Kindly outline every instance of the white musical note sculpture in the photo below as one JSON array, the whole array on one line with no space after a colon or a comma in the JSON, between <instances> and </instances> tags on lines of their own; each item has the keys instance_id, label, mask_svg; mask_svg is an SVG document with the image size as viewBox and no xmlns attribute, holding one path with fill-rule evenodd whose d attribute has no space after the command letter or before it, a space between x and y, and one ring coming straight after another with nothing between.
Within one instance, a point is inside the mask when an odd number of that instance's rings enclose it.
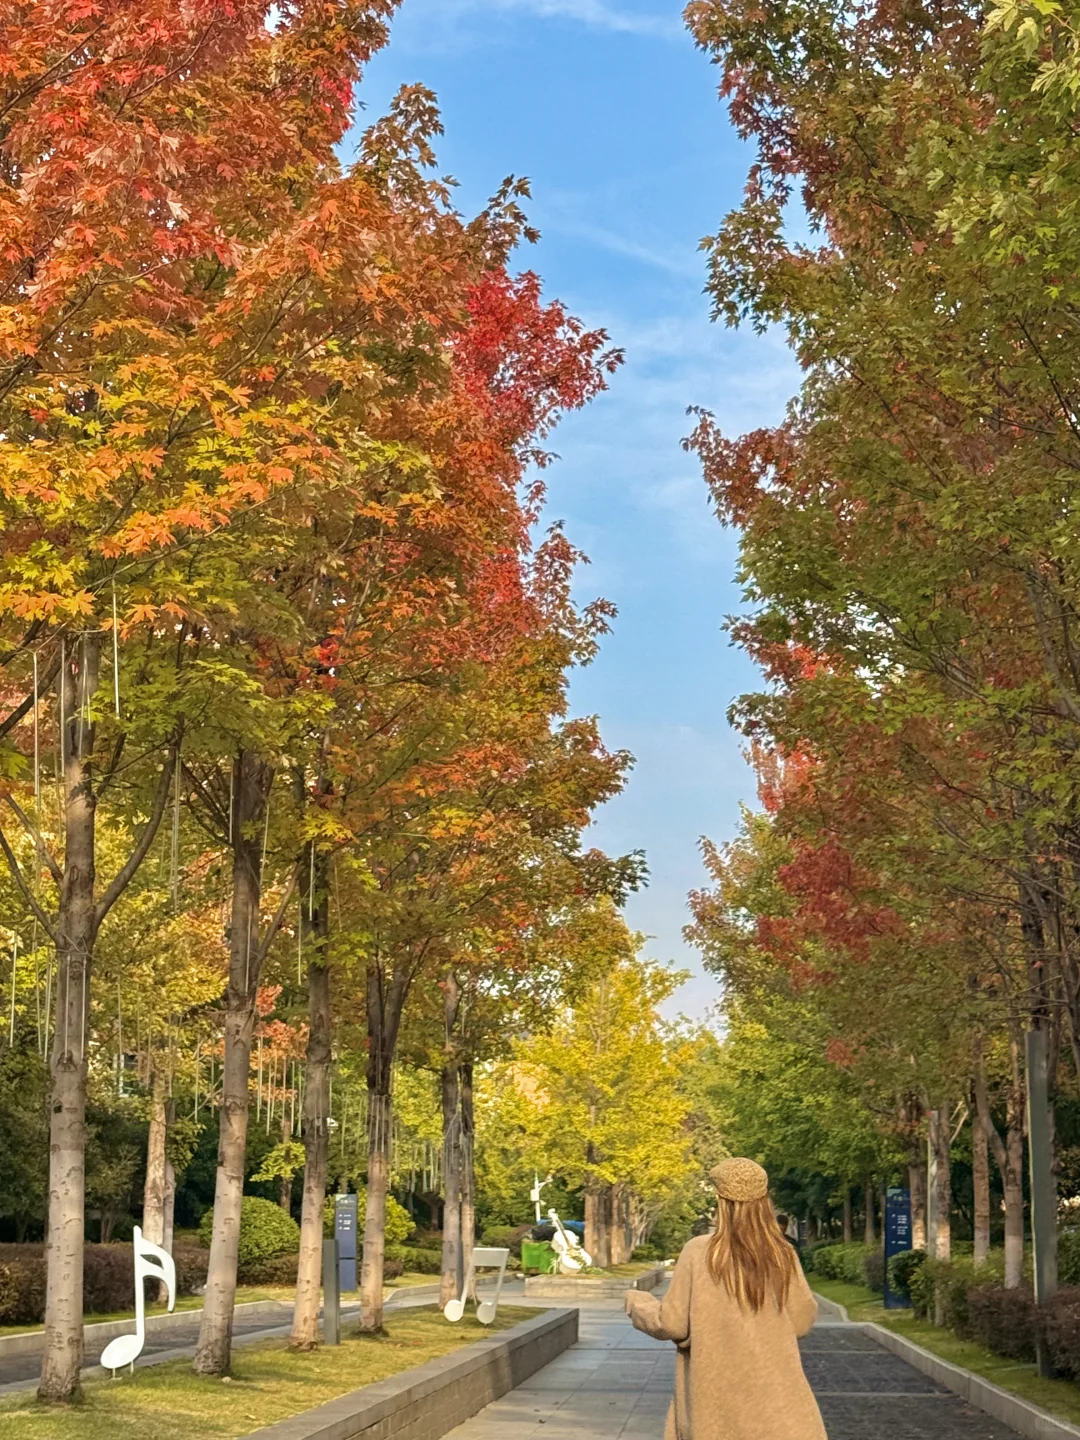
<instances>
[{"instance_id":1,"label":"white musical note sculpture","mask_svg":"<svg viewBox=\"0 0 1080 1440\"><path fill-rule=\"evenodd\" d=\"M462 1319L465 1311L466 1299L472 1287L477 1267L487 1267L498 1268L499 1272L494 1299L478 1302L476 1314L479 1322L489 1326L495 1319L507 1263L510 1253L509 1249L498 1247L475 1247L471 1252L469 1264L460 1298L448 1301L444 1308L444 1317L454 1324Z\"/></svg>"},{"instance_id":2,"label":"white musical note sculpture","mask_svg":"<svg viewBox=\"0 0 1080 1440\"><path fill-rule=\"evenodd\" d=\"M145 1312L144 1279L149 1278L164 1282L168 1291L168 1311L174 1310L176 1295L175 1261L164 1249L143 1237L140 1227L136 1226L133 1231L136 1325L135 1333L122 1335L110 1341L100 1357L100 1366L114 1371L128 1364L132 1368L145 1343Z\"/></svg>"}]
</instances>

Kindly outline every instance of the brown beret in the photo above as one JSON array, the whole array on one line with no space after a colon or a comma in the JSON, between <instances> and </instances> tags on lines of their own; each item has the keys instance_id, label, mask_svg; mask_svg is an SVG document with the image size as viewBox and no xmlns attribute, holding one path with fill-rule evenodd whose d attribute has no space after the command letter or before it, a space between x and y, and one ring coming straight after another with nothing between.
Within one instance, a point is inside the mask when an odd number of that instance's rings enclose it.
<instances>
[{"instance_id":1,"label":"brown beret","mask_svg":"<svg viewBox=\"0 0 1080 1440\"><path fill-rule=\"evenodd\" d=\"M766 1171L755 1162L747 1158L729 1158L719 1163L709 1174L721 1198L733 1201L749 1201L762 1198L768 1194L768 1177Z\"/></svg>"}]
</instances>

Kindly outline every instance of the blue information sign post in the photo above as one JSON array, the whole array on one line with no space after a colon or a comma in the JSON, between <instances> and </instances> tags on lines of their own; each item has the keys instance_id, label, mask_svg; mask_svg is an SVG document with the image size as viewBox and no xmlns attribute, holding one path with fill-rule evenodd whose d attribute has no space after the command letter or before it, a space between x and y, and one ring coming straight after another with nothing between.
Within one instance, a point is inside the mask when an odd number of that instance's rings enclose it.
<instances>
[{"instance_id":1,"label":"blue information sign post","mask_svg":"<svg viewBox=\"0 0 1080 1440\"><path fill-rule=\"evenodd\" d=\"M885 1232L885 1275L884 1304L886 1309L910 1308L910 1301L907 1297L893 1293L889 1286L889 1262L892 1256L911 1249L911 1235L912 1231L910 1193L907 1188L889 1187L886 1197Z\"/></svg>"},{"instance_id":2,"label":"blue information sign post","mask_svg":"<svg viewBox=\"0 0 1080 1440\"><path fill-rule=\"evenodd\" d=\"M338 1255L340 1291L344 1293L356 1292L357 1286L358 1224L358 1197L354 1194L338 1194L335 1200L335 1237L338 1243Z\"/></svg>"}]
</instances>

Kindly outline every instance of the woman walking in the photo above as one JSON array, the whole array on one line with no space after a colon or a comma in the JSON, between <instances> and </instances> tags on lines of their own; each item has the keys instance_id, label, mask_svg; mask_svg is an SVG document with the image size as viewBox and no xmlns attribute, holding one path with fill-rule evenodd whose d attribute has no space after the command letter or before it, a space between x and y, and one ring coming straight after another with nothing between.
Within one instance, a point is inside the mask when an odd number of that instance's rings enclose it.
<instances>
[{"instance_id":1,"label":"woman walking","mask_svg":"<svg viewBox=\"0 0 1080 1440\"><path fill-rule=\"evenodd\" d=\"M665 1299L634 1290L627 1295L627 1311L637 1329L678 1346L675 1395L667 1420L664 1440L828 1440L817 1404L803 1372L797 1341L813 1324L818 1310L794 1250L780 1231L769 1199L767 1173L753 1161L740 1158L723 1161L710 1174L719 1196L715 1233L693 1239L681 1251Z\"/></svg>"}]
</instances>

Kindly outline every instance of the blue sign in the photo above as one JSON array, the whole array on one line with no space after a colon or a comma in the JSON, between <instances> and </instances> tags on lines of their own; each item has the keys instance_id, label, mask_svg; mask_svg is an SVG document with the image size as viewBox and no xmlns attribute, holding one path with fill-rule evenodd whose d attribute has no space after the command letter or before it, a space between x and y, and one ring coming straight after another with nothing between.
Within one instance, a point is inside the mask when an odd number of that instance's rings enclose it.
<instances>
[{"instance_id":1,"label":"blue sign","mask_svg":"<svg viewBox=\"0 0 1080 1440\"><path fill-rule=\"evenodd\" d=\"M885 1218L885 1277L884 1304L887 1309L910 1308L910 1299L892 1292L889 1285L889 1261L895 1255L910 1250L912 1245L912 1226L910 1192L907 1188L891 1187L887 1190Z\"/></svg>"},{"instance_id":2,"label":"blue sign","mask_svg":"<svg viewBox=\"0 0 1080 1440\"><path fill-rule=\"evenodd\" d=\"M338 1194L335 1199L335 1237L338 1243L339 1291L346 1293L355 1292L357 1286L358 1230L358 1197L354 1194Z\"/></svg>"}]
</instances>

